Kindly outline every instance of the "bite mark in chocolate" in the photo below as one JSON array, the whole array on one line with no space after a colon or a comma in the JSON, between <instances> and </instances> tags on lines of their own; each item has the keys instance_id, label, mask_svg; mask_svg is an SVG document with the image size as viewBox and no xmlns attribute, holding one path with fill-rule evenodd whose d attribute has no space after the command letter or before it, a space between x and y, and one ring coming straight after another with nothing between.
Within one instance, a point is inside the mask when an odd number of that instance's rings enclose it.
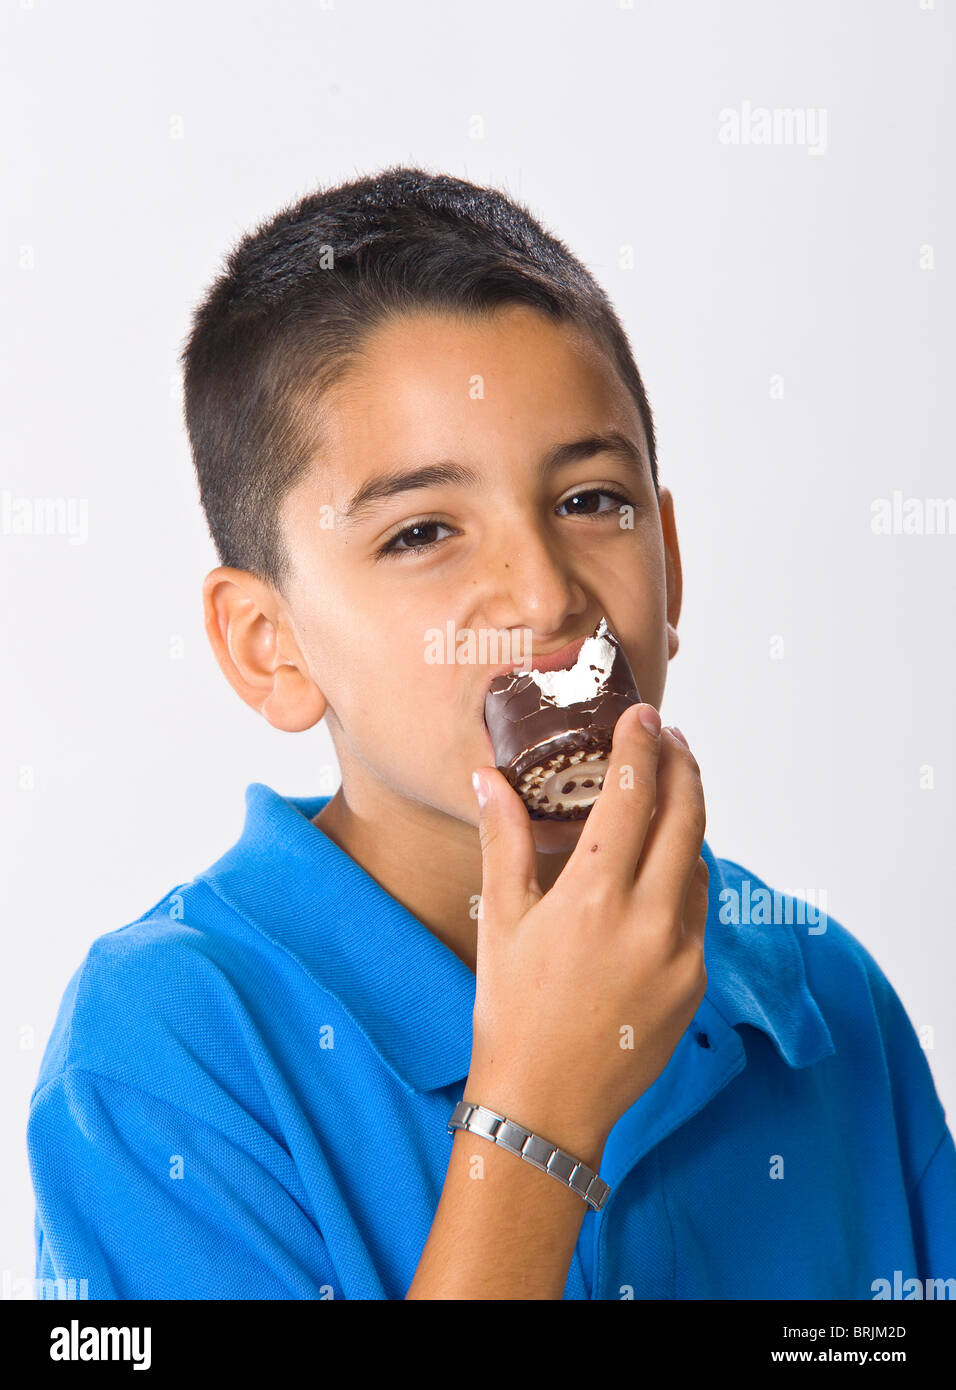
<instances>
[{"instance_id":1,"label":"bite mark in chocolate","mask_svg":"<svg viewBox=\"0 0 956 1390\"><path fill-rule=\"evenodd\" d=\"M614 726L626 707L641 700L624 650L603 618L583 646L572 669L564 671L541 672L536 670L500 675L492 681L485 701L485 717L495 752L496 765L524 800L533 819L566 820L585 819L598 796L609 764ZM589 774L586 779L567 780L567 771L579 768Z\"/></svg>"}]
</instances>

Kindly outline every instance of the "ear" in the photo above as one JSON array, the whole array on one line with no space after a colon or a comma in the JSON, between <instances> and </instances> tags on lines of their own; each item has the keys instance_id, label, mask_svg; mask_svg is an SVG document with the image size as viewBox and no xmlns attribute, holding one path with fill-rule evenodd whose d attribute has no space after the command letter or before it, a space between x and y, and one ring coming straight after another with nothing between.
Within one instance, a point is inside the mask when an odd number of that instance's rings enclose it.
<instances>
[{"instance_id":1,"label":"ear","mask_svg":"<svg viewBox=\"0 0 956 1390\"><path fill-rule=\"evenodd\" d=\"M679 646L679 637L677 631L682 599L682 571L672 495L665 486L659 489L659 504L665 557L667 634L669 659L675 655Z\"/></svg>"},{"instance_id":2,"label":"ear","mask_svg":"<svg viewBox=\"0 0 956 1390\"><path fill-rule=\"evenodd\" d=\"M313 727L324 715L328 703L312 679L274 590L250 573L222 565L210 571L203 584L204 629L221 670L239 697L277 729L296 733Z\"/></svg>"}]
</instances>

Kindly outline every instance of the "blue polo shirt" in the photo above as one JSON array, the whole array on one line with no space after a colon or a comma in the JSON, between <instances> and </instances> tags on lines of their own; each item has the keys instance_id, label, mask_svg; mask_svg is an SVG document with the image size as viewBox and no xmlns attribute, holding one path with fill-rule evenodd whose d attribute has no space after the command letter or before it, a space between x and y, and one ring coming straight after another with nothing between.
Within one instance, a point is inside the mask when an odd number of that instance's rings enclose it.
<instances>
[{"instance_id":1,"label":"blue polo shirt","mask_svg":"<svg viewBox=\"0 0 956 1390\"><path fill-rule=\"evenodd\" d=\"M412 1280L436 1211L452 1147L446 1124L469 1072L476 979L463 962L312 823L328 798L284 798L262 783L247 787L245 824L238 842L207 871L174 889L137 920L96 939L66 988L32 1096L27 1139L36 1203L37 1279L85 1281L90 1299L403 1299ZM956 1280L956 1153L920 1042L895 992L867 950L842 926L778 895L767 923L768 886L704 846L710 877L706 996L662 1074L612 1129L600 1169L612 1190L601 1213L587 1209L565 1286L565 1299L865 1299L913 1296L946 1297L936 1279ZM37 1285L38 1297L64 1296L55 1284Z\"/></svg>"}]
</instances>

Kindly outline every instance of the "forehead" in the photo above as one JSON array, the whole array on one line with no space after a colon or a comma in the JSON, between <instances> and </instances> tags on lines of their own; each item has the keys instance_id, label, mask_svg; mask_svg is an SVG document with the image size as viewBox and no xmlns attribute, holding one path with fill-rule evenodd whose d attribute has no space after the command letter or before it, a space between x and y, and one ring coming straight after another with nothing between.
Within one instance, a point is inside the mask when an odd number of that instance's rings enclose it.
<instances>
[{"instance_id":1,"label":"forehead","mask_svg":"<svg viewBox=\"0 0 956 1390\"><path fill-rule=\"evenodd\" d=\"M459 366L481 356L493 367L496 358L513 369L530 350L553 365L562 362L569 370L582 369L587 362L599 370L609 370L609 364L596 341L575 322L554 320L541 311L524 304L507 304L478 313L420 310L413 313L392 315L378 324L365 338L363 355L378 371L389 360L397 366L422 364L450 357L450 366ZM534 366L532 359L524 364Z\"/></svg>"},{"instance_id":2,"label":"forehead","mask_svg":"<svg viewBox=\"0 0 956 1390\"><path fill-rule=\"evenodd\" d=\"M549 447L569 429L618 427L632 431L646 456L646 444L636 404L603 348L577 324L556 322L526 305L509 305L482 315L423 313L397 316L378 326L364 341L356 364L325 396L322 413L326 464L347 463L350 481L356 465L374 467L383 448L405 457L408 447L450 452L474 442L513 438L529 452Z\"/></svg>"},{"instance_id":3,"label":"forehead","mask_svg":"<svg viewBox=\"0 0 956 1390\"><path fill-rule=\"evenodd\" d=\"M558 444L614 429L637 442L651 486L647 442L636 403L601 346L576 325L555 322L534 309L510 305L480 316L427 313L398 316L378 326L363 342L355 365L309 409L306 427L314 436L314 454L303 478L284 496L279 521L294 557L314 546L316 516L339 516L355 493L374 476L452 458L485 477L493 488L526 477L533 479L539 462ZM421 507L420 494L408 493L409 510Z\"/></svg>"}]
</instances>

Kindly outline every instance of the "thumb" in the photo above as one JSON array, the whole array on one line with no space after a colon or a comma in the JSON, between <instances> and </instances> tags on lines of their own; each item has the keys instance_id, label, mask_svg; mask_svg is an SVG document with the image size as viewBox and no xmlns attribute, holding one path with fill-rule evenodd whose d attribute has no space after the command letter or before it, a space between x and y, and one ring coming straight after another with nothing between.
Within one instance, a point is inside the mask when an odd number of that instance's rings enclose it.
<instances>
[{"instance_id":1,"label":"thumb","mask_svg":"<svg viewBox=\"0 0 956 1390\"><path fill-rule=\"evenodd\" d=\"M501 772L495 768L484 766L475 770L472 778L479 804L479 833L482 855L481 916L503 926L513 926L542 895L536 877L537 866L536 851L529 813L520 797Z\"/></svg>"}]
</instances>

